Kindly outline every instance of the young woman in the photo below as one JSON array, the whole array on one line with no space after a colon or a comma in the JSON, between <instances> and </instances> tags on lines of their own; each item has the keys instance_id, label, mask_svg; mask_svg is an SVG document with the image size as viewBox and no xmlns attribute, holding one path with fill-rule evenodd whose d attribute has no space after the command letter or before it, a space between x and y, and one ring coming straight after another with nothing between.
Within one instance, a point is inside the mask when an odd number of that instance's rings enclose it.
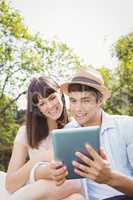
<instances>
[{"instance_id":1,"label":"young woman","mask_svg":"<svg viewBox=\"0 0 133 200\"><path fill-rule=\"evenodd\" d=\"M39 77L32 80L28 88L27 112L26 125L22 126L19 130L14 142L13 150L6 177L6 189L12 194L10 199L20 199L21 194L21 200L37 200L44 199L46 200L73 199L73 200L84 199L82 194L81 196L81 186L79 180L69 180L65 182L62 186L56 186L53 179L53 173L52 162L53 156L52 147L52 143L50 131L57 128L63 128L68 121L65 105L65 101L64 96L60 92L59 86L52 80L46 77ZM31 171L35 171L35 177L36 181L32 183L29 182ZM27 162L27 156L29 156L29 160ZM33 170L36 165L38 166Z\"/></svg>"}]
</instances>

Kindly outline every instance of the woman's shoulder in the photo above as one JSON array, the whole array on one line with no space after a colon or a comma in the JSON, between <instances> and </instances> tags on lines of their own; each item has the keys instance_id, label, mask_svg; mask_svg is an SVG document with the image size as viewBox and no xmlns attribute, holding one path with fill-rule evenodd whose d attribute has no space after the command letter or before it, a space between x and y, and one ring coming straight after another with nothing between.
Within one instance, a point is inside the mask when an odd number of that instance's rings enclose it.
<instances>
[{"instance_id":1,"label":"woman's shoulder","mask_svg":"<svg viewBox=\"0 0 133 200\"><path fill-rule=\"evenodd\" d=\"M26 127L27 126L23 125L18 129L18 131L15 138L14 143L18 143L18 142L22 144L27 145L27 140L26 131Z\"/></svg>"}]
</instances>

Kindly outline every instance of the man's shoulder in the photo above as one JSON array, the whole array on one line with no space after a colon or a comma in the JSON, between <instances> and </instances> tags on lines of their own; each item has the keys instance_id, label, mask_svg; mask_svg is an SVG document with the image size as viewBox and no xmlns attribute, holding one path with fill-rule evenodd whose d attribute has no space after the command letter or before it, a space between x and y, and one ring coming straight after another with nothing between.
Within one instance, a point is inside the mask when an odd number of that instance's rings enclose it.
<instances>
[{"instance_id":1,"label":"man's shoulder","mask_svg":"<svg viewBox=\"0 0 133 200\"><path fill-rule=\"evenodd\" d=\"M104 115L108 118L113 119L117 121L123 122L126 121L124 122L129 122L133 121L133 117L132 116L124 115L115 115L109 114L105 112L104 111Z\"/></svg>"},{"instance_id":2,"label":"man's shoulder","mask_svg":"<svg viewBox=\"0 0 133 200\"><path fill-rule=\"evenodd\" d=\"M132 116L124 115L110 115L114 120L118 122L126 124L125 123L127 124L128 123L133 123L133 117Z\"/></svg>"},{"instance_id":3,"label":"man's shoulder","mask_svg":"<svg viewBox=\"0 0 133 200\"><path fill-rule=\"evenodd\" d=\"M76 128L80 127L80 126L76 120L74 119L73 119L68 123L66 124L64 128Z\"/></svg>"},{"instance_id":4,"label":"man's shoulder","mask_svg":"<svg viewBox=\"0 0 133 200\"><path fill-rule=\"evenodd\" d=\"M133 132L133 117L125 115L110 115L106 113L105 113L104 117L106 114L105 120L107 121L104 123L107 123L106 126L109 124L110 126L110 123L112 127L116 128L118 134L122 136L122 139L123 137L128 145L129 143L133 142L133 136L132 138Z\"/></svg>"},{"instance_id":5,"label":"man's shoulder","mask_svg":"<svg viewBox=\"0 0 133 200\"><path fill-rule=\"evenodd\" d=\"M103 112L103 123L107 128L107 126L111 126L113 127L115 126L119 128L124 129L124 132L126 128L127 129L129 130L130 128L130 131L133 130L133 117L125 115L111 115L107 113Z\"/></svg>"}]
</instances>

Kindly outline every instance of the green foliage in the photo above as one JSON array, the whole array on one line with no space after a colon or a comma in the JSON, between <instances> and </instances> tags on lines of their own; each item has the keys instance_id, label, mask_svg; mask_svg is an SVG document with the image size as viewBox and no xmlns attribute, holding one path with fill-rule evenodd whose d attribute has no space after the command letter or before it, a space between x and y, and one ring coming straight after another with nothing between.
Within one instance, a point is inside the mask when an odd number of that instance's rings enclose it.
<instances>
[{"instance_id":1,"label":"green foliage","mask_svg":"<svg viewBox=\"0 0 133 200\"><path fill-rule=\"evenodd\" d=\"M44 65L46 69L47 69L45 73L49 76L50 76L54 79L60 83L61 82L67 80L71 77L75 70L80 67L80 58L74 54L73 50L71 49L65 44L61 42L54 40L50 41L45 41L45 47L46 51L44 53Z\"/></svg>"},{"instance_id":2,"label":"green foliage","mask_svg":"<svg viewBox=\"0 0 133 200\"><path fill-rule=\"evenodd\" d=\"M28 31L26 27L23 24L23 19L21 15L16 10L11 8L6 0L1 0L0 5L0 24L3 24L4 28L11 32L11 34L17 38L21 38L30 39L31 37L31 36Z\"/></svg>"},{"instance_id":3,"label":"green foliage","mask_svg":"<svg viewBox=\"0 0 133 200\"><path fill-rule=\"evenodd\" d=\"M117 56L119 62L118 65L113 72L110 71L104 68L99 69L103 75L105 82L110 90L112 95L111 96L110 100L108 100L106 105L105 106L105 110L106 110L111 113L118 114L122 114L133 115L133 33L130 33L125 36L120 37L114 46L114 55Z\"/></svg>"},{"instance_id":4,"label":"green foliage","mask_svg":"<svg viewBox=\"0 0 133 200\"><path fill-rule=\"evenodd\" d=\"M119 64L115 72L115 76L119 78L117 78L116 86L117 98L115 98L117 101L117 110L122 114L124 114L133 115L133 32L130 33L120 38L116 43L114 47L116 54L116 55L119 60Z\"/></svg>"},{"instance_id":5,"label":"green foliage","mask_svg":"<svg viewBox=\"0 0 133 200\"><path fill-rule=\"evenodd\" d=\"M32 76L42 74L44 71L46 75L50 76L60 83L61 82L69 79L77 68L79 68L81 62L79 57L66 44L55 39L48 41L39 36L39 34L31 34L23 22L23 18L18 11L11 7L7 0L1 0L0 3L0 75L1 79L0 84L0 148L3 147L0 150L0 155L1 159L0 162L4 162L4 166L0 164L0 169L6 169L10 153L10 148L13 142L14 137L16 133L20 123L23 119L23 112L17 112L16 102L27 90L27 86ZM113 94L104 106L104 108L107 112L115 114L126 114L133 115L133 33L130 33L125 36L120 37L114 46L114 54L118 59L119 63L115 70L113 71L102 66L98 69L103 75L105 83L111 92ZM15 113L17 113L17 117L16 119ZM5 150L5 146L8 148ZM4 157L6 161L3 161Z\"/></svg>"},{"instance_id":6,"label":"green foliage","mask_svg":"<svg viewBox=\"0 0 133 200\"><path fill-rule=\"evenodd\" d=\"M0 64L0 73L1 77L0 88L0 100L4 94L13 97L15 101L27 90L27 86L32 75L33 76L44 72L48 75L58 80L66 78L70 75L72 70L76 68L80 63L79 59L67 45L61 42L54 40L50 41L44 40L38 35L40 34L31 35L26 27L24 26L22 17L16 10L10 7L6 0L2 0L0 3ZM1 114L1 107L0 112Z\"/></svg>"},{"instance_id":7,"label":"green foliage","mask_svg":"<svg viewBox=\"0 0 133 200\"><path fill-rule=\"evenodd\" d=\"M10 146L13 142L13 140L19 126L19 122L21 121L22 112L19 117L18 115L17 122L14 115L17 109L16 104L17 100L27 91L27 87L32 76L42 74L45 70L45 74L52 76L55 80L60 81L68 78L73 70L80 66L80 60L69 47L65 44L61 42L55 40L49 41L43 39L37 34L30 34L27 27L23 24L23 18L18 11L11 7L7 0L1 0L0 3L0 75L1 79L0 84L0 144Z\"/></svg>"},{"instance_id":8,"label":"green foliage","mask_svg":"<svg viewBox=\"0 0 133 200\"><path fill-rule=\"evenodd\" d=\"M11 157L12 147L12 146L5 145L7 146L3 145L0 145L0 171L5 171L6 173L8 165L10 157Z\"/></svg>"},{"instance_id":9,"label":"green foliage","mask_svg":"<svg viewBox=\"0 0 133 200\"><path fill-rule=\"evenodd\" d=\"M132 57L133 53L133 32L130 33L125 36L120 37L120 38L116 43L114 47L115 52L115 56L116 55L120 62L120 64L125 64L125 63L129 66L133 66L132 63L133 65L133 55Z\"/></svg>"},{"instance_id":10,"label":"green foliage","mask_svg":"<svg viewBox=\"0 0 133 200\"><path fill-rule=\"evenodd\" d=\"M3 117L0 117L0 144L5 145L3 144L8 144L8 145L12 144L13 140L14 137L18 128L19 127L14 118L14 111L16 110L16 106L15 103L13 104L9 107L8 108L3 114L4 115L0 115ZM2 99L0 99L0 108L5 106L10 100L10 98L9 98L4 95Z\"/></svg>"}]
</instances>

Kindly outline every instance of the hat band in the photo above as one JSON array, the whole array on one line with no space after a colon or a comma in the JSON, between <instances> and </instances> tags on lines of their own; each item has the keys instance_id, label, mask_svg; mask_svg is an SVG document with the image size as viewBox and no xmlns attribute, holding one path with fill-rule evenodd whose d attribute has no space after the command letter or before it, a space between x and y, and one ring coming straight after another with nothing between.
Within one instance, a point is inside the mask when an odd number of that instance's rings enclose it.
<instances>
[{"instance_id":1,"label":"hat band","mask_svg":"<svg viewBox=\"0 0 133 200\"><path fill-rule=\"evenodd\" d=\"M94 80L86 78L87 77L78 76L74 78L73 78L71 83L77 81L77 82L81 81L82 82L95 84L100 86L101 84L98 82Z\"/></svg>"}]
</instances>

